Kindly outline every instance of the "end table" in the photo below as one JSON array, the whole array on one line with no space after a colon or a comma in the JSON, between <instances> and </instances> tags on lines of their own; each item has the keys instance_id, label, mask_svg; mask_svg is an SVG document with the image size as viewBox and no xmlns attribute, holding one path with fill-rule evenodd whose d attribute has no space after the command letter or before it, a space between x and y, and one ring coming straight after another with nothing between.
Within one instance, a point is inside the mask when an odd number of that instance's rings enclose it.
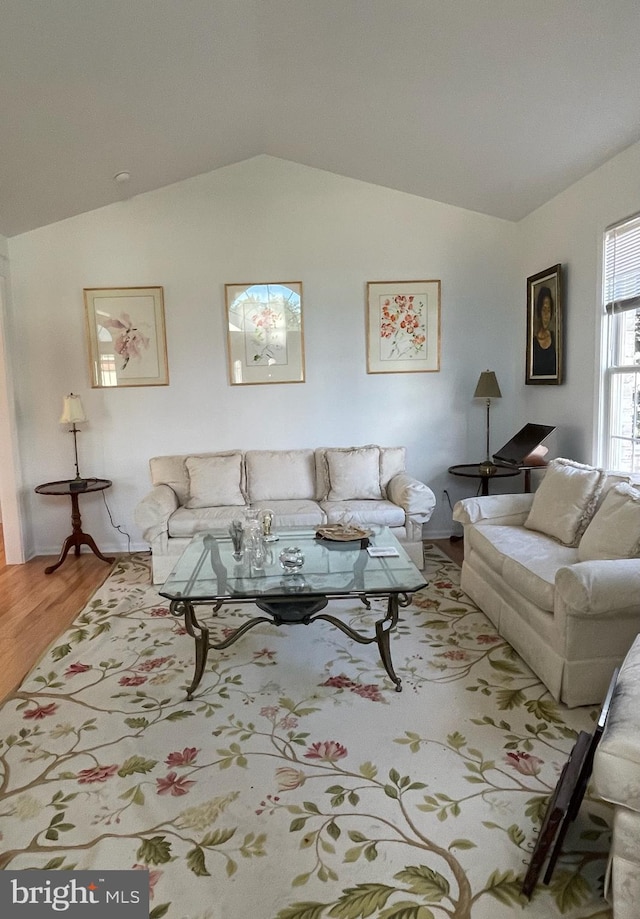
<instances>
[{"instance_id":1,"label":"end table","mask_svg":"<svg viewBox=\"0 0 640 919\"><path fill-rule=\"evenodd\" d=\"M468 477L481 479L481 495L486 497L489 493L489 481L493 479L519 475L521 471L521 467L514 467L496 466L495 471L489 475L481 471L479 464L459 464L448 468L449 473L456 476Z\"/></svg>"},{"instance_id":2,"label":"end table","mask_svg":"<svg viewBox=\"0 0 640 919\"><path fill-rule=\"evenodd\" d=\"M54 564L45 568L45 574L51 574L63 563L71 547L74 547L75 555L79 556L81 545L87 545L97 557L109 564L115 561L115 557L107 557L102 554L91 536L82 531L81 518L78 499L80 494L102 491L108 488L113 484L110 480L98 478L91 478L82 480L83 484L79 487L76 480L62 480L41 484L35 488L35 493L52 496L67 496L71 497L72 511L71 515L72 527L72 533L65 539L58 561Z\"/></svg>"}]
</instances>

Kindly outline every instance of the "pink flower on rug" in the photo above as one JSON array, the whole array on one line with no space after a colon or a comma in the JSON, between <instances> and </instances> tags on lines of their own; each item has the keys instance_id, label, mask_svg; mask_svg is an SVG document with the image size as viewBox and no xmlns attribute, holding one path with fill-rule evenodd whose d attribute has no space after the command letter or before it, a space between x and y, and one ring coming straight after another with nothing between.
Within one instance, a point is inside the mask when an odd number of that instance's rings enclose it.
<instances>
[{"instance_id":1,"label":"pink flower on rug","mask_svg":"<svg viewBox=\"0 0 640 919\"><path fill-rule=\"evenodd\" d=\"M192 764L195 760L200 749L193 747L188 748L184 748L182 752L173 752L168 755L165 761L167 766L184 766Z\"/></svg>"},{"instance_id":2,"label":"pink flower on rug","mask_svg":"<svg viewBox=\"0 0 640 919\"><path fill-rule=\"evenodd\" d=\"M74 663L69 666L65 672L65 677L70 677L82 673L89 671L92 667L90 665L79 663Z\"/></svg>"},{"instance_id":3,"label":"pink flower on rug","mask_svg":"<svg viewBox=\"0 0 640 919\"><path fill-rule=\"evenodd\" d=\"M276 651L271 650L264 648L259 651L253 653L254 659L265 658L271 660L276 656Z\"/></svg>"},{"instance_id":4,"label":"pink flower on rug","mask_svg":"<svg viewBox=\"0 0 640 919\"><path fill-rule=\"evenodd\" d=\"M138 669L147 672L158 668L172 659L171 656L166 657L154 658L139 664Z\"/></svg>"},{"instance_id":5,"label":"pink flower on rug","mask_svg":"<svg viewBox=\"0 0 640 919\"><path fill-rule=\"evenodd\" d=\"M422 597L419 593L413 595L412 604L421 609L430 609L439 608L441 604L441 601L429 598Z\"/></svg>"},{"instance_id":6,"label":"pink flower on rug","mask_svg":"<svg viewBox=\"0 0 640 919\"><path fill-rule=\"evenodd\" d=\"M141 676L137 675L135 676L124 676L119 679L119 685L126 686L136 686L141 685L146 682L148 678L145 676Z\"/></svg>"},{"instance_id":7,"label":"pink flower on rug","mask_svg":"<svg viewBox=\"0 0 640 919\"><path fill-rule=\"evenodd\" d=\"M505 755L505 762L521 774L528 776L534 776L538 775L544 760L525 752L510 753Z\"/></svg>"},{"instance_id":8,"label":"pink flower on rug","mask_svg":"<svg viewBox=\"0 0 640 919\"><path fill-rule=\"evenodd\" d=\"M163 871L149 869L148 865L145 865L136 863L132 867L133 869L140 870L148 870L149 874L149 896L150 900L154 900L154 889L156 885L163 873Z\"/></svg>"},{"instance_id":9,"label":"pink flower on rug","mask_svg":"<svg viewBox=\"0 0 640 919\"><path fill-rule=\"evenodd\" d=\"M347 756L347 749L341 744L335 741L324 741L314 743L304 755L306 758L324 760L332 763Z\"/></svg>"},{"instance_id":10,"label":"pink flower on rug","mask_svg":"<svg viewBox=\"0 0 640 919\"><path fill-rule=\"evenodd\" d=\"M480 634L476 636L477 643L482 644L491 644L496 643L501 641L500 636L493 634Z\"/></svg>"},{"instance_id":11,"label":"pink flower on rug","mask_svg":"<svg viewBox=\"0 0 640 919\"><path fill-rule=\"evenodd\" d=\"M446 589L454 587L451 581L447 581L441 580L442 581L438 581L434 582L434 586L440 589Z\"/></svg>"},{"instance_id":12,"label":"pink flower on rug","mask_svg":"<svg viewBox=\"0 0 640 919\"><path fill-rule=\"evenodd\" d=\"M452 660L468 660L469 656L466 651L458 649L445 652L440 656Z\"/></svg>"},{"instance_id":13,"label":"pink flower on rug","mask_svg":"<svg viewBox=\"0 0 640 919\"><path fill-rule=\"evenodd\" d=\"M24 719L35 720L40 720L55 713L58 707L57 703L51 703L47 705L38 705L36 708L26 711L23 716Z\"/></svg>"},{"instance_id":14,"label":"pink flower on rug","mask_svg":"<svg viewBox=\"0 0 640 919\"><path fill-rule=\"evenodd\" d=\"M339 675L329 677L325 682L321 684L322 686L351 689L354 685L352 680L343 673Z\"/></svg>"},{"instance_id":15,"label":"pink flower on rug","mask_svg":"<svg viewBox=\"0 0 640 919\"><path fill-rule=\"evenodd\" d=\"M306 776L302 771L289 767L280 767L276 769L276 774L278 785L278 790L283 791L292 790L301 786L306 782Z\"/></svg>"},{"instance_id":16,"label":"pink flower on rug","mask_svg":"<svg viewBox=\"0 0 640 919\"><path fill-rule=\"evenodd\" d=\"M150 610L150 617L165 617L169 616L169 610L164 607L157 607Z\"/></svg>"},{"instance_id":17,"label":"pink flower on rug","mask_svg":"<svg viewBox=\"0 0 640 919\"><path fill-rule=\"evenodd\" d=\"M275 706L264 706L260 711L260 715L264 717L272 719L276 717L279 711L279 707Z\"/></svg>"},{"instance_id":18,"label":"pink flower on rug","mask_svg":"<svg viewBox=\"0 0 640 919\"><path fill-rule=\"evenodd\" d=\"M189 780L184 777L178 777L176 773L172 771L164 778L156 779L157 791L158 795L169 793L173 796L181 796L187 794L191 786L195 784L195 781Z\"/></svg>"},{"instance_id":19,"label":"pink flower on rug","mask_svg":"<svg viewBox=\"0 0 640 919\"><path fill-rule=\"evenodd\" d=\"M383 697L378 688L375 684L367 684L363 685L355 684L351 687L351 691L359 696L371 700L369 701L379 702L384 701Z\"/></svg>"},{"instance_id":20,"label":"pink flower on rug","mask_svg":"<svg viewBox=\"0 0 640 919\"><path fill-rule=\"evenodd\" d=\"M106 766L98 766L80 771L76 776L80 784L88 784L96 782L104 782L109 778L116 774L119 768L117 764Z\"/></svg>"},{"instance_id":21,"label":"pink flower on rug","mask_svg":"<svg viewBox=\"0 0 640 919\"><path fill-rule=\"evenodd\" d=\"M282 718L279 722L279 726L284 729L293 729L297 727L300 721L295 717L289 715Z\"/></svg>"}]
</instances>

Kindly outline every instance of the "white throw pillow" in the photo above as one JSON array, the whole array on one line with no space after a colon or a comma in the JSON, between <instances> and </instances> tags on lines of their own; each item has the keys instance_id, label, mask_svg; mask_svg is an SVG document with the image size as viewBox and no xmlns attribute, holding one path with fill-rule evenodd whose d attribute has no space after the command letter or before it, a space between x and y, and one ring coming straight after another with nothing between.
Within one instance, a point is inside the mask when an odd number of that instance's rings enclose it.
<instances>
[{"instance_id":1,"label":"white throw pillow","mask_svg":"<svg viewBox=\"0 0 640 919\"><path fill-rule=\"evenodd\" d=\"M185 460L190 482L190 496L185 506L190 509L208 507L244 505L245 501L241 489L241 469L242 455L238 453L207 456L190 456Z\"/></svg>"},{"instance_id":2,"label":"white throw pillow","mask_svg":"<svg viewBox=\"0 0 640 919\"><path fill-rule=\"evenodd\" d=\"M527 528L549 535L567 546L577 546L594 512L606 476L603 470L562 458L550 461L544 477L534 496L532 506L525 524Z\"/></svg>"},{"instance_id":3,"label":"white throw pillow","mask_svg":"<svg viewBox=\"0 0 640 919\"><path fill-rule=\"evenodd\" d=\"M334 501L375 499L379 501L383 497L380 482L380 450L376 445L356 448L341 448L327 449L325 453L328 473L329 489L327 500Z\"/></svg>"},{"instance_id":4,"label":"white throw pillow","mask_svg":"<svg viewBox=\"0 0 640 919\"><path fill-rule=\"evenodd\" d=\"M579 561L638 557L640 553L640 490L622 483L610 490L585 531L578 548Z\"/></svg>"}]
</instances>

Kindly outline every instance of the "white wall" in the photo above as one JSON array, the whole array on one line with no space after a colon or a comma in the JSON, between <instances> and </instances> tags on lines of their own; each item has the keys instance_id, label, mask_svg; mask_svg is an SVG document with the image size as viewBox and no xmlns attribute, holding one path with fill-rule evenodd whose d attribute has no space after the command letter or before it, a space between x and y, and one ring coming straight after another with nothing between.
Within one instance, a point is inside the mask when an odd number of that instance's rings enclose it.
<instances>
[{"instance_id":1,"label":"white wall","mask_svg":"<svg viewBox=\"0 0 640 919\"><path fill-rule=\"evenodd\" d=\"M11 328L9 318L10 294L11 290L7 240L0 235L0 522L2 522L5 557L8 564L19 564L25 560L22 526L21 481L12 369Z\"/></svg>"},{"instance_id":2,"label":"white wall","mask_svg":"<svg viewBox=\"0 0 640 919\"><path fill-rule=\"evenodd\" d=\"M519 329L512 322L516 254L513 224L498 219L263 156L10 239L17 404L26 499L28 555L56 553L70 528L68 500L33 495L36 484L74 475L72 439L58 423L64 393L80 393L90 420L78 437L81 474L110 477L115 486L105 494L115 522L131 534L133 547L143 546L132 518L133 506L148 489L148 458L157 454L221 449L382 443L407 445L409 470L433 486L440 504L427 531L433 536L449 534L452 520L441 491L447 487L454 499L473 490L472 484L446 475L448 465L483 458L484 407L471 398L480 370L495 368L505 395L514 388L513 346L519 350ZM157 285L164 286L170 377L170 387L90 389L84 326L83 287ZM283 385L230 387L227 379L224 283L302 280L307 383ZM442 280L442 356L440 373L367 375L365 346L365 296L367 280L434 279ZM104 551L125 550L128 542L110 526L100 494L80 499L84 526ZM494 445L512 433L518 420L513 401L504 397L493 409Z\"/></svg>"},{"instance_id":3,"label":"white wall","mask_svg":"<svg viewBox=\"0 0 640 919\"><path fill-rule=\"evenodd\" d=\"M603 234L606 227L640 210L640 144L636 144L612 159L519 223L519 274L522 279L522 302L526 305L525 278L559 262L563 263L565 280L565 302L566 384L559 386L522 386L522 414L527 420L558 425L556 453L585 462L598 461L595 445L598 386L597 364L599 355L600 326L602 305L601 272ZM522 309L518 337L524 343L526 331L526 311Z\"/></svg>"}]
</instances>

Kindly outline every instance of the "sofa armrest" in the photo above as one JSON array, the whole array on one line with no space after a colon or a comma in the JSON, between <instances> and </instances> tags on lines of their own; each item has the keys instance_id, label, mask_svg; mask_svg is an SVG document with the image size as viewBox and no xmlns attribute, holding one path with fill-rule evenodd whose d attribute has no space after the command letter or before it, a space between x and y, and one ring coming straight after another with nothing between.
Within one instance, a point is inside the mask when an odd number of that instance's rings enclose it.
<instances>
[{"instance_id":1,"label":"sofa armrest","mask_svg":"<svg viewBox=\"0 0 640 919\"><path fill-rule=\"evenodd\" d=\"M527 518L535 495L524 493L483 496L463 499L454 504L453 519L465 526L470 524L481 523L522 526Z\"/></svg>"},{"instance_id":2,"label":"sofa armrest","mask_svg":"<svg viewBox=\"0 0 640 919\"><path fill-rule=\"evenodd\" d=\"M137 504L134 513L134 520L142 531L143 538L150 543L159 535L168 531L168 522L171 515L180 505L176 494L171 487L165 484L158 484Z\"/></svg>"},{"instance_id":3,"label":"sofa armrest","mask_svg":"<svg viewBox=\"0 0 640 919\"><path fill-rule=\"evenodd\" d=\"M571 614L581 617L600 617L613 618L621 615L637 617L640 632L640 558L624 559L590 560L559 568L556 573L555 586L557 595L556 608L559 599L565 607L570 608Z\"/></svg>"},{"instance_id":4,"label":"sofa armrest","mask_svg":"<svg viewBox=\"0 0 640 919\"><path fill-rule=\"evenodd\" d=\"M407 518L417 523L422 524L428 522L436 505L436 498L434 492L427 485L405 473L399 473L390 479L387 485L387 495L389 500L404 509Z\"/></svg>"}]
</instances>

